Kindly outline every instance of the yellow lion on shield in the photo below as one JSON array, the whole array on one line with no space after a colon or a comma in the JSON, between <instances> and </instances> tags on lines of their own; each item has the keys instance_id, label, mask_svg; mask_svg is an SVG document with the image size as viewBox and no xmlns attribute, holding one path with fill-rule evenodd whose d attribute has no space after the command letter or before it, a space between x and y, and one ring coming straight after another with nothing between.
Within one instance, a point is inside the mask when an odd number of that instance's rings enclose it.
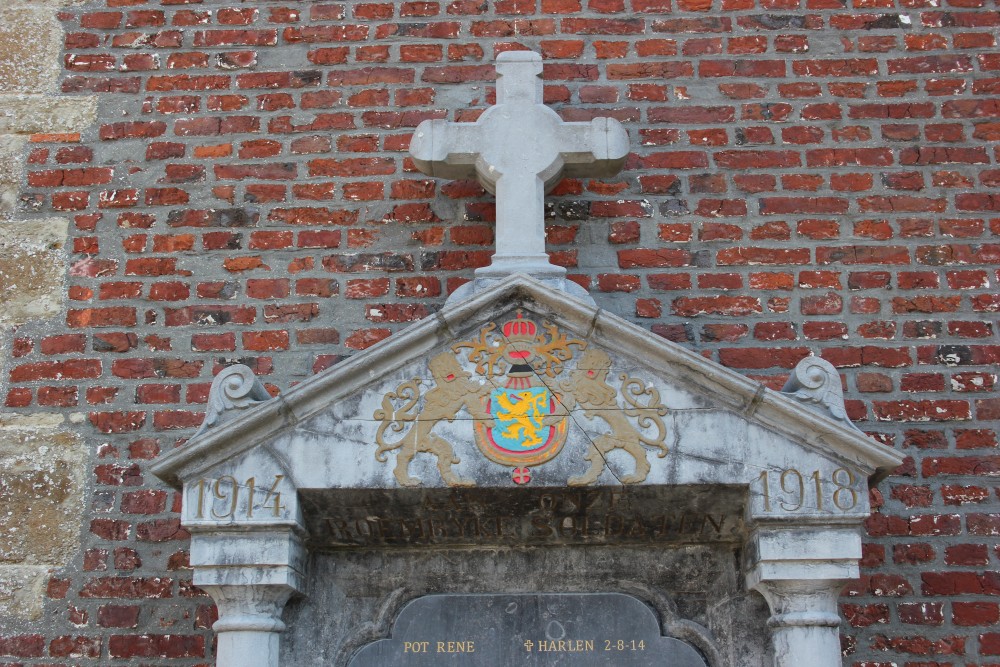
<instances>
[{"instance_id":1,"label":"yellow lion on shield","mask_svg":"<svg viewBox=\"0 0 1000 667\"><path fill-rule=\"evenodd\" d=\"M503 431L503 436L518 441L523 435L522 446L528 448L539 444L543 441L538 431L543 427L544 420L543 409L548 397L547 393L536 393L528 391L514 393L519 402L513 403L504 392L497 395L497 401L501 410L496 413L496 418L502 422L507 421L512 422Z\"/></svg>"}]
</instances>

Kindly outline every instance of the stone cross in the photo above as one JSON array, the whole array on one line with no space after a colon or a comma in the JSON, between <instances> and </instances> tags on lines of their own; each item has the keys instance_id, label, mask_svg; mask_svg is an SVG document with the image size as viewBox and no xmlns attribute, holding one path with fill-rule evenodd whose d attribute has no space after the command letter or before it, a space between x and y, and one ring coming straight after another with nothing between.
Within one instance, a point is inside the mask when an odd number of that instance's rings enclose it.
<instances>
[{"instance_id":1,"label":"stone cross","mask_svg":"<svg viewBox=\"0 0 1000 667\"><path fill-rule=\"evenodd\" d=\"M543 104L542 64L540 54L528 51L503 52L497 59L497 104L487 109L475 123L456 123L443 120L425 120L417 128L410 146L410 153L417 167L427 175L451 179L476 177L483 187L496 196L496 249L491 265L477 270L474 290L514 273L524 273L561 287L577 287L572 284L564 286L565 269L551 264L545 251L544 196L563 176L612 176L622 168L629 149L628 135L618 120L603 117L587 122L563 122L554 111Z\"/></svg>"}]
</instances>

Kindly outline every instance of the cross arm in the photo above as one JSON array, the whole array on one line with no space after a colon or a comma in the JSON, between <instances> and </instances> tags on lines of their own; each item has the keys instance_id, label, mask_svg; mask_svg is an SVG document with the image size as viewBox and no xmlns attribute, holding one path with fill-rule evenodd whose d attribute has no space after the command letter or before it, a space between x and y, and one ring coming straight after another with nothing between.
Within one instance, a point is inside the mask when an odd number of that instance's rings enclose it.
<instances>
[{"instance_id":1,"label":"cross arm","mask_svg":"<svg viewBox=\"0 0 1000 667\"><path fill-rule=\"evenodd\" d=\"M450 179L472 178L476 176L476 161L479 156L478 141L478 126L473 123L455 123L440 119L422 121L415 130L410 147L410 153L415 165L422 173L435 177Z\"/></svg>"},{"instance_id":2,"label":"cross arm","mask_svg":"<svg viewBox=\"0 0 1000 667\"><path fill-rule=\"evenodd\" d=\"M626 131L618 120L607 117L598 117L587 123L564 123L559 126L560 144L569 150L559 151L565 166L561 176L572 177L606 177L616 175L624 165L629 149L629 139Z\"/></svg>"}]
</instances>

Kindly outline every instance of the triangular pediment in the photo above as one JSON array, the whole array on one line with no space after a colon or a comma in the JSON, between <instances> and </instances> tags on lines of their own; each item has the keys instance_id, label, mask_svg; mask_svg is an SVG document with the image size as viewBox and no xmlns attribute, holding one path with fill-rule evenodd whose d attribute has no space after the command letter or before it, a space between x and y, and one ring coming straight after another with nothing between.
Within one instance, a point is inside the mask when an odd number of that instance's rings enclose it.
<instances>
[{"instance_id":1,"label":"triangular pediment","mask_svg":"<svg viewBox=\"0 0 1000 667\"><path fill-rule=\"evenodd\" d=\"M844 416L838 376L822 360L801 364L788 393L775 391L613 315L525 276L516 276L416 324L348 360L268 400L254 379L236 372L214 384L206 426L186 444L156 463L154 473L173 484L255 476L255 485L280 477L305 496L315 490L366 490L371 493L457 488L498 489L606 486L643 487L762 487L755 515L790 506L866 511L865 480L878 470L897 466L901 457L856 429ZM815 483L815 501L805 501Z\"/></svg>"}]
</instances>

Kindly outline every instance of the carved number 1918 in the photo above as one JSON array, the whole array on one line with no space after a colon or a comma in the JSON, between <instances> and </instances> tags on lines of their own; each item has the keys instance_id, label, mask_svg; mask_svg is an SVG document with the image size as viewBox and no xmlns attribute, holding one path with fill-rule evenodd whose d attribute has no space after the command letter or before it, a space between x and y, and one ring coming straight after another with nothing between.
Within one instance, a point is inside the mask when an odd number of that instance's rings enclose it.
<instances>
[{"instance_id":1,"label":"carved number 1918","mask_svg":"<svg viewBox=\"0 0 1000 667\"><path fill-rule=\"evenodd\" d=\"M795 468L782 470L778 478L778 484L784 497L778 500L779 507L785 512L794 512L802 508L806 500L808 487L810 491L814 490L817 509L822 510L824 504L823 483L819 470L814 470L807 478ZM854 489L855 477L851 471L845 468L838 468L832 472L830 480L835 487L832 496L833 505L838 509L845 511L855 508L858 501L858 491ZM772 498L770 480L771 474L777 474L777 471L763 471L759 477L762 484L764 511L772 511Z\"/></svg>"},{"instance_id":2,"label":"carved number 1918","mask_svg":"<svg viewBox=\"0 0 1000 667\"><path fill-rule=\"evenodd\" d=\"M235 518L240 502L241 489L245 488L247 492L245 518L252 518L255 506L255 495L259 494L255 477L249 477L244 485L240 485L234 476L226 475L215 480L213 485L210 480L200 479L198 483L198 493L196 518L205 518L205 496L207 491L211 493L210 500L210 511L212 518L217 519ZM260 509L272 509L275 517L280 516L280 512L286 508L281 502L281 492L277 490L278 486L283 479L284 475L275 475L273 484L269 488L260 505ZM229 511L218 513L215 508L215 500L224 502Z\"/></svg>"}]
</instances>

